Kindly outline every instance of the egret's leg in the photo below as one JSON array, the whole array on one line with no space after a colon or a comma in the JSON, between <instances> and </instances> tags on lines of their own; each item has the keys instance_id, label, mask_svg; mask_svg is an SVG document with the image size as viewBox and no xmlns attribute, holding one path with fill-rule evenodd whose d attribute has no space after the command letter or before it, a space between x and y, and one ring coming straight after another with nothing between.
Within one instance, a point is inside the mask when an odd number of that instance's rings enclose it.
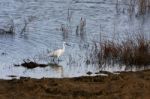
<instances>
[{"instance_id":1,"label":"egret's leg","mask_svg":"<svg viewBox=\"0 0 150 99\"><path fill-rule=\"evenodd\" d=\"M53 62L55 62L55 57L53 57Z\"/></svg>"},{"instance_id":2,"label":"egret's leg","mask_svg":"<svg viewBox=\"0 0 150 99\"><path fill-rule=\"evenodd\" d=\"M59 56L57 59L57 60L59 64Z\"/></svg>"},{"instance_id":3,"label":"egret's leg","mask_svg":"<svg viewBox=\"0 0 150 99\"><path fill-rule=\"evenodd\" d=\"M54 56L53 61L56 65L56 57L55 58Z\"/></svg>"},{"instance_id":4,"label":"egret's leg","mask_svg":"<svg viewBox=\"0 0 150 99\"><path fill-rule=\"evenodd\" d=\"M63 60L60 58L58 58L59 63L61 61Z\"/></svg>"},{"instance_id":5,"label":"egret's leg","mask_svg":"<svg viewBox=\"0 0 150 99\"><path fill-rule=\"evenodd\" d=\"M58 58L58 62L61 62L63 60L60 58Z\"/></svg>"}]
</instances>

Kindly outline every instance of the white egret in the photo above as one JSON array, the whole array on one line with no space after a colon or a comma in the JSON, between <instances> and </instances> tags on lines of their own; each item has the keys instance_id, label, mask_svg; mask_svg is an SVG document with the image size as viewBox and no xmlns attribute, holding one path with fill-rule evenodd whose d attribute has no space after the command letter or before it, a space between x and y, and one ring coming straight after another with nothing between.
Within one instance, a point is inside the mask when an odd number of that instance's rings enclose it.
<instances>
[{"instance_id":1,"label":"white egret","mask_svg":"<svg viewBox=\"0 0 150 99\"><path fill-rule=\"evenodd\" d=\"M59 49L56 50L49 53L48 56L53 57L54 57L53 62L55 58L58 58L58 60L60 56L63 55L64 51L65 53L65 48L66 42L63 42L63 48Z\"/></svg>"}]
</instances>

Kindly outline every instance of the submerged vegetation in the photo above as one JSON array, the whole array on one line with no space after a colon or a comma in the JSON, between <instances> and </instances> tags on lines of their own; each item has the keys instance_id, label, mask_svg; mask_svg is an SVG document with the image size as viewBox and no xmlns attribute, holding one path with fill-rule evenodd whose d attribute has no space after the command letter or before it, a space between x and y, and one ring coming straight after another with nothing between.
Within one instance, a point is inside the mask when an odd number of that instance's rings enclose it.
<instances>
[{"instance_id":1,"label":"submerged vegetation","mask_svg":"<svg viewBox=\"0 0 150 99\"><path fill-rule=\"evenodd\" d=\"M150 0L42 0L5 0L1 0L0 3L1 7L0 14L0 18L10 15L14 18L10 24L5 24L6 28L2 25L2 27L0 26L0 80L0 99L42 99L117 99L149 99L150 95L150 29L149 27L150 23L147 13L150 12ZM63 49L58 49L60 43L61 45L64 40L68 46L64 54L65 46L63 43ZM67 22L65 17L67 6L68 4L67 17ZM15 64L11 64L23 60L22 63ZM126 72L127 69L133 69L129 72ZM148 69L143 71L138 71L138 70ZM21 18L26 16L23 21ZM142 33L136 35L133 33L138 33ZM124 33L128 33L129 34L121 35ZM116 4L116 9L114 8ZM11 80L4 80L9 79Z\"/></svg>"},{"instance_id":2,"label":"submerged vegetation","mask_svg":"<svg viewBox=\"0 0 150 99\"><path fill-rule=\"evenodd\" d=\"M135 37L128 38L120 40L121 33L128 31L131 33L135 30L135 32L140 30L144 33L147 28L145 30L143 23L140 21L136 21L141 19L134 16L145 18L143 16L150 12L150 0L127 0L129 1L119 0L111 2L103 2L95 2L104 5L104 8L99 8L97 5L95 8L94 4L91 5L86 9L86 6L82 8L78 9L74 8L73 4L69 4L71 5L66 12L65 12L57 19L53 20L53 16L38 16L39 13L36 14L38 15L25 17L23 22L19 18L17 22L15 18L9 25L10 28L6 30L4 29L0 29L0 33L7 34L9 33L17 35L15 39L16 39L14 45L10 44L12 46L17 47L18 50L24 51L23 54L31 55L29 53L33 53L37 51L33 47L39 48L39 54L43 54L43 56L36 56L35 59L37 61L24 61L20 66L31 69L38 67L47 67L47 64L39 64L39 62L47 63L48 62L53 63L52 59L48 57L45 57L47 53L42 53L41 51L52 48L58 46L51 45L61 41L72 42L73 47L68 49L68 53L64 54L67 56L62 60L65 61L63 65L71 66L82 67L81 65L85 65L85 68L88 64L97 65L101 67L97 69L105 68L107 64L114 67L114 64L119 64L119 66L125 65L130 67L131 66L137 66L141 67L143 66L148 67L150 64L150 40L145 38L145 36L141 34ZM97 42L99 33L97 33L97 28L100 24L100 31L106 33L106 36L100 33L100 41ZM5 57L5 56L9 57L9 52L2 51L8 48L4 47L2 50L1 56ZM135 22L129 22L130 16L127 15L130 13L136 19ZM96 3L94 2L90 2L82 1L78 4L91 3ZM62 26L55 31L55 26L52 25L60 25ZM130 29L130 25L135 25L135 29ZM67 20L63 16L67 11ZM107 3L111 8L105 8ZM15 55L17 54L11 54L17 57L22 58L22 57ZM124 25L126 25L124 31L120 30L124 28ZM88 12L87 9L92 9L92 11ZM102 14L97 13L98 11L102 11ZM20 37L26 38L24 40L20 39ZM86 10L88 13L81 13ZM37 19L31 24L29 23L35 20L33 19ZM26 49L30 49L28 54L28 50L26 53ZM59 35L58 30L62 36L57 36ZM90 75L92 70L87 73ZM25 42L28 45L23 46ZM141 28L136 31L136 29L139 27ZM12 51L17 48L11 48L9 49L13 49ZM112 9L116 4L116 8ZM116 14L115 10L119 11ZM75 11L80 12L78 13L74 13ZM117 37L115 33L118 33ZM107 37L102 39L101 37ZM108 39L112 37L112 40ZM21 40L21 43L17 43L20 41ZM92 40L94 43L91 44ZM63 11L67 10L65 8ZM112 28L114 24L114 29ZM110 6L111 4L114 6ZM57 11L56 16L57 18ZM29 38L25 37L28 36ZM50 14L52 13L47 13ZM18 48L19 45L19 50Z\"/></svg>"},{"instance_id":3,"label":"submerged vegetation","mask_svg":"<svg viewBox=\"0 0 150 99\"><path fill-rule=\"evenodd\" d=\"M6 25L4 30L4 28L0 28L0 34L15 34L15 27L14 20L10 19L10 21L7 25L7 27Z\"/></svg>"}]
</instances>

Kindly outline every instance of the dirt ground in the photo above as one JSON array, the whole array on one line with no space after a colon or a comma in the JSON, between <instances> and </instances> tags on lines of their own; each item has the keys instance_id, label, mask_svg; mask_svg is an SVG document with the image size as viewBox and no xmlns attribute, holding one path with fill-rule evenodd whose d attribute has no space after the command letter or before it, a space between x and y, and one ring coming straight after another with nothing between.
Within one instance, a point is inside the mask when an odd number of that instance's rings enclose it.
<instances>
[{"instance_id":1,"label":"dirt ground","mask_svg":"<svg viewBox=\"0 0 150 99\"><path fill-rule=\"evenodd\" d=\"M0 80L0 99L150 99L150 70L144 70L146 71L134 72L125 72L118 75L109 74L109 77L103 76L87 77L83 77L58 79L49 79L47 78L39 79L23 78L23 77L18 80L15 79L11 80Z\"/></svg>"}]
</instances>

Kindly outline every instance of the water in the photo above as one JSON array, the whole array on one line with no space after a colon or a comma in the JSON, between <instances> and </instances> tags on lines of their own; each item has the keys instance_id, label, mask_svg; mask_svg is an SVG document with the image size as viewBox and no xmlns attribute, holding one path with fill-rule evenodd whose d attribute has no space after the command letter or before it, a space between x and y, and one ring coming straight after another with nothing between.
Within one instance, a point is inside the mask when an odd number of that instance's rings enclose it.
<instances>
[{"instance_id":1,"label":"water","mask_svg":"<svg viewBox=\"0 0 150 99\"><path fill-rule=\"evenodd\" d=\"M150 20L148 15L142 16L137 16L136 7L132 15L129 14L129 7L128 0L119 0L118 7L116 4L118 0L64 0L0 0L0 28L8 30L9 27L13 20L15 28L15 34L0 34L0 78L4 79L9 78L8 75L15 75L18 77L23 76L27 76L36 78L47 77L73 77L85 75L89 71L95 72L100 70L99 66L93 66L85 64L85 55L87 47L94 40L98 41L100 36L100 31L103 37L110 39L114 37L119 39L124 37L126 33L132 34L141 32L146 34L149 39L150 37L149 32ZM23 59L29 59L33 60L38 58L38 62L43 63L48 63L48 60L44 60L43 58L39 58L46 55L47 50L53 50L62 47L62 42L64 41L68 42L71 46L66 48L65 54L61 58L62 61L58 64L61 66L51 66L44 68L36 68L32 70L29 70L22 67L14 67L13 64L17 64L21 63ZM86 20L86 34L79 36L76 35L76 26L79 25L81 17ZM63 23L67 29L68 33L64 35L60 29ZM114 71L123 70L126 68L122 67L123 68L109 68L109 71ZM21 33L22 30L25 24L25 19L27 23L28 23L25 32Z\"/></svg>"}]
</instances>

